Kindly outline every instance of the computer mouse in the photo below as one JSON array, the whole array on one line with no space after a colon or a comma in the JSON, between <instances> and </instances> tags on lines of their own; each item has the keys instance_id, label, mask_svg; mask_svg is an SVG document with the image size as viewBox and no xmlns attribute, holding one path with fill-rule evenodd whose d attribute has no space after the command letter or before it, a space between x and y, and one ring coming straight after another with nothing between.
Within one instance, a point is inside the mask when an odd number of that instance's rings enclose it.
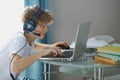
<instances>
[{"instance_id":1,"label":"computer mouse","mask_svg":"<svg viewBox=\"0 0 120 80\"><path fill-rule=\"evenodd\" d=\"M68 47L67 47L63 45L58 45L58 47L60 47L62 49L70 49L69 45Z\"/></svg>"}]
</instances>

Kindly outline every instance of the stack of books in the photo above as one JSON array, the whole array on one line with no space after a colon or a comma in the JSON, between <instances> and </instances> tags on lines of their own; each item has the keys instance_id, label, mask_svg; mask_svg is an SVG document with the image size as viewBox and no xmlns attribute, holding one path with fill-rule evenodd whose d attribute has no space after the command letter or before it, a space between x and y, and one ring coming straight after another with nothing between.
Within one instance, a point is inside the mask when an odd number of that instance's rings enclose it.
<instances>
[{"instance_id":1,"label":"stack of books","mask_svg":"<svg viewBox=\"0 0 120 80\"><path fill-rule=\"evenodd\" d=\"M97 53L98 53L95 57L94 55L94 60L106 63L115 64L116 64L120 63L120 47L116 46L108 45L109 46L105 46L97 48Z\"/></svg>"}]
</instances>

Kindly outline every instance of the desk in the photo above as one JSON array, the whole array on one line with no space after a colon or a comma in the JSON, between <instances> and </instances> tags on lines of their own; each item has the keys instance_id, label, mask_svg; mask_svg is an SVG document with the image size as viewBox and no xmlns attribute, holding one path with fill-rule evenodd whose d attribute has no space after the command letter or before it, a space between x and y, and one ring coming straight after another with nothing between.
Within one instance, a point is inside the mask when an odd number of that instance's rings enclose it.
<instances>
[{"instance_id":1,"label":"desk","mask_svg":"<svg viewBox=\"0 0 120 80\"><path fill-rule=\"evenodd\" d=\"M120 65L113 65L102 63L95 62L92 58L93 57L88 57L87 59L83 60L79 60L71 62L67 62L53 61L42 61L45 65L47 62L47 64L60 66L60 72L66 73L72 75L79 76L83 77L83 80L87 80L87 77L92 78L94 80L104 80L105 75L106 76L110 76L120 74Z\"/></svg>"}]
</instances>

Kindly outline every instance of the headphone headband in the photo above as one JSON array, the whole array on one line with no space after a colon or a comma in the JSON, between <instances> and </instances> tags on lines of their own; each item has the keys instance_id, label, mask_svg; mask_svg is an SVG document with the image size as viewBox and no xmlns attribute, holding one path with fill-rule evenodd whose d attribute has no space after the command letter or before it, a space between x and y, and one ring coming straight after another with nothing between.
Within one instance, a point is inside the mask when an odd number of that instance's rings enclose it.
<instances>
[{"instance_id":1,"label":"headphone headband","mask_svg":"<svg viewBox=\"0 0 120 80\"><path fill-rule=\"evenodd\" d=\"M36 21L40 16L41 18L41 16L44 12L41 8L37 7L37 9L33 14L32 18L35 23Z\"/></svg>"}]
</instances>

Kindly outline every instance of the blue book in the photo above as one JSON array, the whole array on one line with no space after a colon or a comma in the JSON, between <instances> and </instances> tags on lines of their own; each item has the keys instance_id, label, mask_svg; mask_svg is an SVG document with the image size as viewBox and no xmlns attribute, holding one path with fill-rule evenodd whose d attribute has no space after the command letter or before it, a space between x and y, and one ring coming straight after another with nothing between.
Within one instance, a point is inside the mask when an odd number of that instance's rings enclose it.
<instances>
[{"instance_id":1,"label":"blue book","mask_svg":"<svg viewBox=\"0 0 120 80\"><path fill-rule=\"evenodd\" d=\"M98 52L98 56L99 56L110 59L117 62L120 62L120 56L111 54L104 53L102 52Z\"/></svg>"}]
</instances>

